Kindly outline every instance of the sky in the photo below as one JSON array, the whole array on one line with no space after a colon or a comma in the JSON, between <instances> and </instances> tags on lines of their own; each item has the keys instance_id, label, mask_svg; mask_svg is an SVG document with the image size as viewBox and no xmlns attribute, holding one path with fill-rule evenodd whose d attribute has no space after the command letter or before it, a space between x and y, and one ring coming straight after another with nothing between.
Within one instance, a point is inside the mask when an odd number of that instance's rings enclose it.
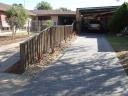
<instances>
[{"instance_id":1,"label":"sky","mask_svg":"<svg viewBox=\"0 0 128 96\"><path fill-rule=\"evenodd\" d=\"M112 6L121 5L124 1L128 1L128 0L43 0L48 2L49 2L53 8L53 9L57 9L61 7L65 7L67 8L75 11L76 9L76 8L91 7L107 6ZM26 10L27 9L30 9L31 10L35 8L36 4L42 1L42 0L0 0L1 3L11 4L16 3L20 3L24 5L25 5Z\"/></svg>"}]
</instances>

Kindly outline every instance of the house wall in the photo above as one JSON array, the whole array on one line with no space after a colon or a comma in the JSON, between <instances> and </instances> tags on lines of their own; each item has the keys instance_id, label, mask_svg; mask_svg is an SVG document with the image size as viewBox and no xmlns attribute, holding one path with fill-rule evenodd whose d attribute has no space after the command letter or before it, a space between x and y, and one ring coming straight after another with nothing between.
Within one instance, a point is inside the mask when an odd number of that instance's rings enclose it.
<instances>
[{"instance_id":1,"label":"house wall","mask_svg":"<svg viewBox=\"0 0 128 96\"><path fill-rule=\"evenodd\" d=\"M51 16L51 19L54 23L54 25L58 25L58 16Z\"/></svg>"},{"instance_id":2,"label":"house wall","mask_svg":"<svg viewBox=\"0 0 128 96\"><path fill-rule=\"evenodd\" d=\"M48 15L50 16L36 16L36 19L33 21L40 21L51 20L55 23L53 24L56 25L58 24L58 16L56 15L50 15L52 16Z\"/></svg>"},{"instance_id":3,"label":"house wall","mask_svg":"<svg viewBox=\"0 0 128 96\"><path fill-rule=\"evenodd\" d=\"M58 24L61 25L71 25L75 20L76 19L75 16L71 15L61 15L63 16L58 16Z\"/></svg>"},{"instance_id":4,"label":"house wall","mask_svg":"<svg viewBox=\"0 0 128 96\"><path fill-rule=\"evenodd\" d=\"M107 14L98 16L98 18L101 22L102 25L104 29L104 31L107 31L105 32L109 31L108 25L110 20L111 20L111 16L112 17L114 13L110 13L112 14Z\"/></svg>"},{"instance_id":5,"label":"house wall","mask_svg":"<svg viewBox=\"0 0 128 96\"><path fill-rule=\"evenodd\" d=\"M3 12L1 10L0 13L0 33L2 29L2 27L1 16L2 14L3 16Z\"/></svg>"},{"instance_id":6,"label":"house wall","mask_svg":"<svg viewBox=\"0 0 128 96\"><path fill-rule=\"evenodd\" d=\"M4 30L9 31L10 29L10 27L6 20L6 17L5 12L1 11L0 12L0 32L2 32L2 30L6 31Z\"/></svg>"},{"instance_id":7,"label":"house wall","mask_svg":"<svg viewBox=\"0 0 128 96\"><path fill-rule=\"evenodd\" d=\"M1 15L4 13L0 11L0 33L2 28L1 16Z\"/></svg>"},{"instance_id":8,"label":"house wall","mask_svg":"<svg viewBox=\"0 0 128 96\"><path fill-rule=\"evenodd\" d=\"M37 19L35 19L41 21L46 20L50 20L51 18L51 16L37 16Z\"/></svg>"},{"instance_id":9,"label":"house wall","mask_svg":"<svg viewBox=\"0 0 128 96\"><path fill-rule=\"evenodd\" d=\"M81 15L82 15L79 10L80 9L77 9L76 14L76 26L77 34L79 34L81 30Z\"/></svg>"},{"instance_id":10,"label":"house wall","mask_svg":"<svg viewBox=\"0 0 128 96\"><path fill-rule=\"evenodd\" d=\"M34 17L37 19L33 20L34 21L38 22L39 21L52 20L55 26L56 25L63 25L70 24L70 21L72 24L76 17L74 16L76 15L70 15L64 14L66 15L50 15L42 16L38 16ZM67 20L66 21L66 22L63 21Z\"/></svg>"}]
</instances>

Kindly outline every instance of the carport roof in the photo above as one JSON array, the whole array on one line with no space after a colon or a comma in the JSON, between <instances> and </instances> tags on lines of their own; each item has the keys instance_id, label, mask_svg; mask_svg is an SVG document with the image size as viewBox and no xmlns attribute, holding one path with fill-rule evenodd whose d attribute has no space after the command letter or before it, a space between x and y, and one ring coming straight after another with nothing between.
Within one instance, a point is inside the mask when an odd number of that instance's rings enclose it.
<instances>
[{"instance_id":1,"label":"carport roof","mask_svg":"<svg viewBox=\"0 0 128 96\"><path fill-rule=\"evenodd\" d=\"M103 6L101 7L91 7L81 8L77 8L78 11L82 14L96 13L105 12L112 12L117 10L120 6Z\"/></svg>"}]
</instances>

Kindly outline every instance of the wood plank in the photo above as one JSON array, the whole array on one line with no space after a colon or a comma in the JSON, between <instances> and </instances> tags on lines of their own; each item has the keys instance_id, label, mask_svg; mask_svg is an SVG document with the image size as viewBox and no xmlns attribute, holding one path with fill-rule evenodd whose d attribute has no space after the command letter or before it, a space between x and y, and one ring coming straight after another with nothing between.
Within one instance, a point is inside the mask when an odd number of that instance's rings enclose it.
<instances>
[{"instance_id":1,"label":"wood plank","mask_svg":"<svg viewBox=\"0 0 128 96\"><path fill-rule=\"evenodd\" d=\"M46 52L44 53L49 52L47 51L51 48L53 51L57 45L58 47L62 42L64 40L66 41L67 39L71 39L73 34L72 26L55 26L57 27L53 27L40 33L39 34L39 35L33 37L27 41L23 43L20 44L20 50L21 66L21 70L25 70L26 67L29 67L29 65L34 63L36 64L35 60L37 60L42 53L42 52Z\"/></svg>"}]
</instances>

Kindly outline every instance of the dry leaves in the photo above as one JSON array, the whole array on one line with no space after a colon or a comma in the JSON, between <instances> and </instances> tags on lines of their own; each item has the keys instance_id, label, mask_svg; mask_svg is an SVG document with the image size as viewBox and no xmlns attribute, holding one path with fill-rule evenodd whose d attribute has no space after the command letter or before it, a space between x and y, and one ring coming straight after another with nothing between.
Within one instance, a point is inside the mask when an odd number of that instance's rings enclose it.
<instances>
[{"instance_id":1,"label":"dry leaves","mask_svg":"<svg viewBox=\"0 0 128 96\"><path fill-rule=\"evenodd\" d=\"M52 62L55 62L59 56L63 51L64 49L70 47L72 42L76 39L76 36L74 37L70 40L65 41L67 42L62 42L61 47L58 47L56 48L54 53L52 54L48 53L50 54L46 53L48 54L43 54L43 58L42 56L43 59L39 62L30 66L23 74L24 75L30 78L32 78L37 74L44 69L50 64L55 64Z\"/></svg>"}]
</instances>

